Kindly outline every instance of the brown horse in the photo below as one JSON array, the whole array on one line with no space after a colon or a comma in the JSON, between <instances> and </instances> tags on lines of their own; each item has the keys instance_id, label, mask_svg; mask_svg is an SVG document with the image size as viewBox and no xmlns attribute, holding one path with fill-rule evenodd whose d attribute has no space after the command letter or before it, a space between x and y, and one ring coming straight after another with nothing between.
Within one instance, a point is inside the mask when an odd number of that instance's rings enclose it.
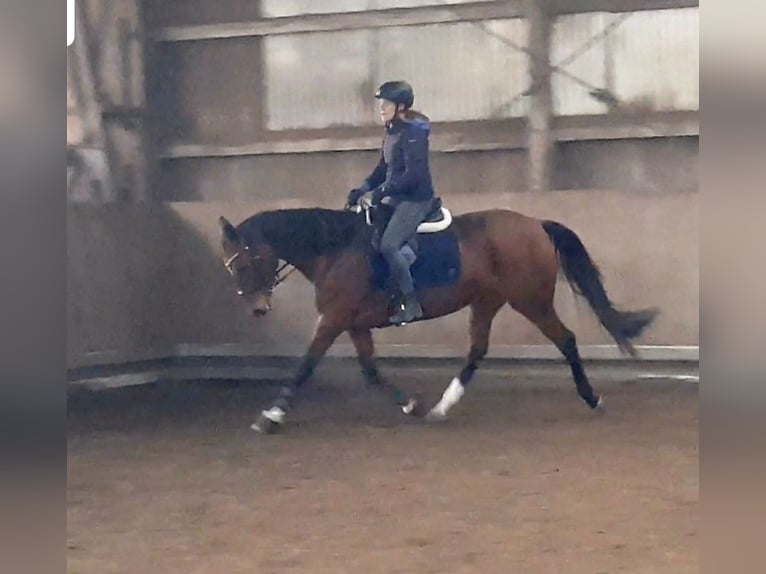
<instances>
[{"instance_id":1,"label":"brown horse","mask_svg":"<svg viewBox=\"0 0 766 574\"><path fill-rule=\"evenodd\" d=\"M624 353L637 354L631 342L654 320L657 310L618 311L609 300L597 268L576 233L559 223L535 219L509 210L488 210L455 216L448 231L456 234L459 246L460 278L446 286L417 290L425 320L450 314L470 305L470 348L464 369L450 383L437 404L427 411L417 398L408 397L379 374L375 364L371 329L389 327L390 298L385 291L371 288L371 229L364 216L351 211L314 208L267 211L251 216L236 228L221 216L221 238L225 264L250 312L258 317L270 311L272 290L281 281L279 264L282 260L302 273L315 287L315 301L319 315L312 341L291 383L284 386L272 407L263 411L251 428L260 432L272 432L281 426L300 386L310 377L314 368L339 335L347 331L353 341L366 382L391 394L404 412L432 420L443 419L460 398L487 350L493 318L506 303L531 321L554 343L569 363L578 393L591 409L600 409L603 400L594 392L583 369L574 334L560 321L553 304L559 266L574 290L586 299L601 322Z\"/></svg>"}]
</instances>

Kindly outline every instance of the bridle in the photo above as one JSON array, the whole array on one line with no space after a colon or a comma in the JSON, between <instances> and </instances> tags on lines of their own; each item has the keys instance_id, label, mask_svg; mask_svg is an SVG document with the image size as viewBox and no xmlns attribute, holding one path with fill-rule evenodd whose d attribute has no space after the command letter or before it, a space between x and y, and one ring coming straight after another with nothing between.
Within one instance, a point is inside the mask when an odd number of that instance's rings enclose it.
<instances>
[{"instance_id":1,"label":"bridle","mask_svg":"<svg viewBox=\"0 0 766 574\"><path fill-rule=\"evenodd\" d=\"M286 261L281 266L279 266L271 280L271 284L266 291L266 294L271 294L277 286L286 280L288 276L297 269ZM235 269L232 264L241 256L243 252L249 252L249 248L245 245L244 248L238 251L229 258L224 260L224 265L233 277L235 273ZM240 296L250 295L258 291L257 290L246 293L239 288L236 293ZM261 255L254 255L250 259L251 266L256 259L261 259ZM289 267L293 267L281 276L282 271ZM244 268L247 264L240 267Z\"/></svg>"}]
</instances>

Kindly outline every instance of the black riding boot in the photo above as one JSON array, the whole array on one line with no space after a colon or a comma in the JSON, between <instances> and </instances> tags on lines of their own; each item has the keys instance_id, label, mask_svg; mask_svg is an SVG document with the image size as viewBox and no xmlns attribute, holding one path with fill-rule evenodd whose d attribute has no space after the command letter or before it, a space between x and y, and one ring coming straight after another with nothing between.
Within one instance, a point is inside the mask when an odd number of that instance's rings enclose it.
<instances>
[{"instance_id":1,"label":"black riding boot","mask_svg":"<svg viewBox=\"0 0 766 574\"><path fill-rule=\"evenodd\" d=\"M389 319L392 324L400 325L411 322L422 317L423 315L423 311L420 305L415 292L414 291L404 294L403 303L394 315Z\"/></svg>"}]
</instances>

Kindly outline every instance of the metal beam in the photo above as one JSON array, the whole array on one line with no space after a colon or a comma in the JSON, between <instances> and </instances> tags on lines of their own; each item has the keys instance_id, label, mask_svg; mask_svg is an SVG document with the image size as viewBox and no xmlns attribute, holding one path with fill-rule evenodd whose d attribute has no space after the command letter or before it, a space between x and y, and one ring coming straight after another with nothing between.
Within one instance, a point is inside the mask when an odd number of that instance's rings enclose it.
<instances>
[{"instance_id":1,"label":"metal beam","mask_svg":"<svg viewBox=\"0 0 766 574\"><path fill-rule=\"evenodd\" d=\"M206 158L211 157L233 157L280 154L378 150L380 146L380 135L373 136L343 137L322 137L283 141L266 141L236 146L226 146L206 144L179 144L168 146L160 156L163 159ZM462 133L450 133L434 137L430 148L432 152L445 152L487 150L505 148L515 149L523 146L521 133L511 133L504 136L502 140L489 138L467 141Z\"/></svg>"},{"instance_id":2,"label":"metal beam","mask_svg":"<svg viewBox=\"0 0 766 574\"><path fill-rule=\"evenodd\" d=\"M551 134L553 141L559 142L699 136L699 112L660 112L639 119L628 116L620 118L612 115L579 117L560 117L554 118ZM263 141L245 145L231 146L211 144L176 144L165 147L159 154L159 159L166 160L197 159L300 153L377 150L380 146L380 135L361 135L359 136L319 137L285 141ZM441 132L434 135L430 150L435 153L446 153L466 151L511 150L523 149L525 145L523 130L518 127L514 129L497 130L488 135L467 134L464 130L441 128Z\"/></svg>"},{"instance_id":3,"label":"metal beam","mask_svg":"<svg viewBox=\"0 0 766 574\"><path fill-rule=\"evenodd\" d=\"M409 8L397 8L351 12L316 14L306 14L294 16L271 18L248 22L160 28L153 36L158 41L171 42L276 35L287 34L396 27L515 18L522 17L522 2L518 0L499 2L485 1L454 5L438 5Z\"/></svg>"},{"instance_id":4,"label":"metal beam","mask_svg":"<svg viewBox=\"0 0 766 574\"><path fill-rule=\"evenodd\" d=\"M699 0L548 0L550 13L560 14L568 14L592 12L600 12L617 13L687 8L699 7Z\"/></svg>"},{"instance_id":5,"label":"metal beam","mask_svg":"<svg viewBox=\"0 0 766 574\"><path fill-rule=\"evenodd\" d=\"M256 21L187 26L171 26L158 29L152 35L153 39L160 42L176 42L319 32L395 27L519 18L523 16L523 0L505 0L501 1L481 1L452 5L434 5L417 7L320 14L305 14L293 16L261 19ZM553 14L567 14L599 11L608 12L624 12L691 7L699 6L699 1L679 0L548 0L549 12Z\"/></svg>"}]
</instances>

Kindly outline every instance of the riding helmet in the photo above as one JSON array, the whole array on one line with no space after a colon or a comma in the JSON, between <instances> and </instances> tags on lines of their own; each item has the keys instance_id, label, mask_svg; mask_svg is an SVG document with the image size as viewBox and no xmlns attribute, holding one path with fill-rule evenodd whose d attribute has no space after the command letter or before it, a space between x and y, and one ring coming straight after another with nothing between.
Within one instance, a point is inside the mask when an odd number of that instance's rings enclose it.
<instances>
[{"instance_id":1,"label":"riding helmet","mask_svg":"<svg viewBox=\"0 0 766 574\"><path fill-rule=\"evenodd\" d=\"M411 108L414 102L414 92L412 86L405 81L390 81L382 84L378 89L374 98L388 100L396 104L401 104L407 109Z\"/></svg>"}]
</instances>

